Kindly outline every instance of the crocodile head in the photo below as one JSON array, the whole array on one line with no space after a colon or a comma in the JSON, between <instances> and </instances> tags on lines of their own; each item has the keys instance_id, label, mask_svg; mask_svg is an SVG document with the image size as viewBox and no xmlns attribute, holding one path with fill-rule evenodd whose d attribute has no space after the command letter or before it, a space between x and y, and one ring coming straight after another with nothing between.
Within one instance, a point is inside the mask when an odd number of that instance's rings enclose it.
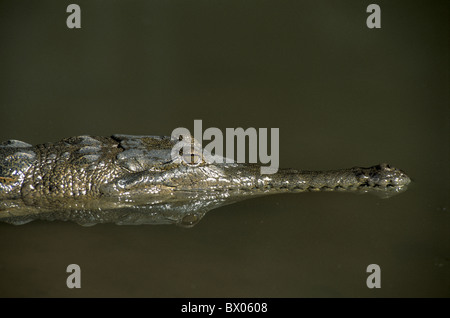
<instances>
[{"instance_id":1,"label":"crocodile head","mask_svg":"<svg viewBox=\"0 0 450 318\"><path fill-rule=\"evenodd\" d=\"M208 210L255 196L284 192L322 191L345 191L382 193L382 197L388 197L405 190L411 180L402 171L384 164L368 168L355 168L323 172L282 169L273 175L262 175L260 171L261 165L236 163L224 158L213 157L193 142L194 147L187 154L182 151L174 151L177 142L167 137L116 135L112 137L119 141L123 151L117 155L116 164L124 173L99 189L104 196L117 198L126 205L135 206L151 206L155 209L160 208L172 215L172 223L187 225L196 224Z\"/></svg>"},{"instance_id":2,"label":"crocodile head","mask_svg":"<svg viewBox=\"0 0 450 318\"><path fill-rule=\"evenodd\" d=\"M177 142L172 140L168 137L144 136L114 135L114 138L120 140L120 147L125 150L118 154L116 160L116 165L122 169L124 173L113 181L103 186L101 190L104 194L129 197L156 194L160 196L169 193L186 191L193 192L214 192L239 190L249 192L254 189L262 179L259 165L243 164L238 164L227 158L211 155L197 145L187 153L183 153L183 148L176 148Z\"/></svg>"},{"instance_id":3,"label":"crocodile head","mask_svg":"<svg viewBox=\"0 0 450 318\"><path fill-rule=\"evenodd\" d=\"M260 174L260 165L240 164L225 159L221 160L206 154L204 150L198 147L193 147L189 153L183 153L182 148L174 154L174 148L178 143L169 137L149 136L115 135L112 137L120 142L119 147L124 150L117 155L115 164L122 171L117 178L101 186L100 191L103 198L114 198L119 201L121 206L136 207L150 207L154 210L163 210L170 222L188 226L197 223L207 211L228 204L242 200L250 196L261 195L271 191L270 186L265 189L260 188L264 185L264 176Z\"/></svg>"}]
</instances>

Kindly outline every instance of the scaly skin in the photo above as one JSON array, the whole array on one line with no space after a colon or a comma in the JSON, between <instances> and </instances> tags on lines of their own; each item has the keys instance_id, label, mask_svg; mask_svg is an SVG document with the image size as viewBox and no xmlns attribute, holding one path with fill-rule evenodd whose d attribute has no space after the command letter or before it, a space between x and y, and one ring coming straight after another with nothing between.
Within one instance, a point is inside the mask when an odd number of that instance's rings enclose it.
<instances>
[{"instance_id":1,"label":"scaly skin","mask_svg":"<svg viewBox=\"0 0 450 318\"><path fill-rule=\"evenodd\" d=\"M400 170L383 164L367 168L356 168L330 171L299 171L281 168L275 175L260 175L260 165L232 163L209 163L198 153L201 163L192 165L189 160L172 160L170 153L175 143L168 137L115 135L111 137L83 136L68 138L58 142L34 146L18 141L10 141L0 144L0 220L15 224L22 224L37 219L74 221L84 225L111 222L119 224L155 224L172 223L187 226L197 223L209 210L251 197L286 192L333 191L372 192L388 197L405 190L410 181L407 175Z\"/></svg>"}]
</instances>

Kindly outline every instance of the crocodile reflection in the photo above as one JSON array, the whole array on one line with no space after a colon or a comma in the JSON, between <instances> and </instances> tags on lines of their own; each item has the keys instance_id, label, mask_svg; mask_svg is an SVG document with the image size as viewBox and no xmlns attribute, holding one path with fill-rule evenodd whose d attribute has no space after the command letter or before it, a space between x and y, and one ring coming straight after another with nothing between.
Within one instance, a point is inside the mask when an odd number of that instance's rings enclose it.
<instances>
[{"instance_id":1,"label":"crocodile reflection","mask_svg":"<svg viewBox=\"0 0 450 318\"><path fill-rule=\"evenodd\" d=\"M405 190L411 179L403 172L387 164L382 164L367 168L356 167L348 169L325 171L300 171L284 168L271 175L261 175L259 164L244 164L232 162L210 163L204 160L191 165L189 160L172 160L171 151L175 143L170 137L121 135L114 135L110 137L90 136L79 136L64 139L58 142L33 146L24 142L12 140L0 144L0 220L14 224L22 224L35 220L54 220L73 221L83 225L102 223L131 224L176 224L184 226L194 226L210 210L249 198L277 193L319 191L344 191L377 193L386 198ZM197 154L202 159L201 152Z\"/></svg>"}]
</instances>

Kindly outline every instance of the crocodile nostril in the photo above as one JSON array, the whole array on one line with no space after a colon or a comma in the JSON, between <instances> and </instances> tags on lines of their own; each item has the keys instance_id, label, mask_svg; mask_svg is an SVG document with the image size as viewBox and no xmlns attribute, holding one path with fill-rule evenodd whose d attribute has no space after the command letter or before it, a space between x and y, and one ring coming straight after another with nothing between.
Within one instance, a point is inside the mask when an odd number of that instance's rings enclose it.
<instances>
[{"instance_id":1,"label":"crocodile nostril","mask_svg":"<svg viewBox=\"0 0 450 318\"><path fill-rule=\"evenodd\" d=\"M195 214L190 213L186 215L182 218L180 225L188 227L192 226L199 222L200 218Z\"/></svg>"}]
</instances>

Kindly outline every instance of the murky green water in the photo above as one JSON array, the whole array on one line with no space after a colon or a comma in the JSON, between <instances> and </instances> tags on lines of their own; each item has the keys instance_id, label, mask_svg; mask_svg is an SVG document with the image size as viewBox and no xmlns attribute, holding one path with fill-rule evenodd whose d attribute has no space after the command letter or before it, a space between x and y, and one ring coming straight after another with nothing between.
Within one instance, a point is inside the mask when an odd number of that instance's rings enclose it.
<instances>
[{"instance_id":1,"label":"murky green water","mask_svg":"<svg viewBox=\"0 0 450 318\"><path fill-rule=\"evenodd\" d=\"M406 171L415 182L406 193L386 200L367 195L323 193L281 195L250 200L211 211L192 230L171 226L130 226L98 225L88 228L65 222L35 222L22 226L0 225L0 296L35 296L258 297L362 296L367 297L450 296L449 115L449 6L447 1L380 1L382 28L374 31L366 27L368 1L77 1L82 11L82 29L72 31L66 27L66 4L59 1L0 1L0 140L17 139L36 144L81 134L110 135L114 133L168 135L175 127L193 128L193 119L202 119L205 127L280 127L280 166L319 170L389 163ZM73 263L81 265L82 289L73 290L66 288L66 266ZM377 263L381 268L381 289L366 288L366 266Z\"/></svg>"}]
</instances>

